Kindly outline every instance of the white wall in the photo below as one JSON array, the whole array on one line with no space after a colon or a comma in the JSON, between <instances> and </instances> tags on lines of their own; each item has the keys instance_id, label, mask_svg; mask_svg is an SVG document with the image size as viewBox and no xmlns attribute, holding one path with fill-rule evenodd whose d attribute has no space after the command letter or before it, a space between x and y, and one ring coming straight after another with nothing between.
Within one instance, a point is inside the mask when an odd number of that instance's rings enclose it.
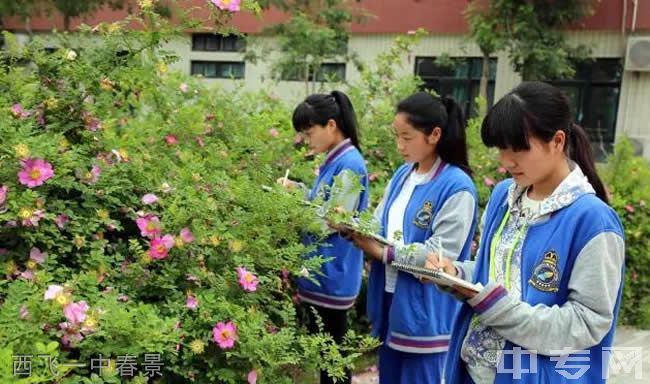
<instances>
[{"instance_id":1,"label":"white wall","mask_svg":"<svg viewBox=\"0 0 650 384\"><path fill-rule=\"evenodd\" d=\"M626 135L642 143L645 156L650 158L650 72L627 72L623 74L616 129L617 136ZM271 49L269 60L261 60L256 63L246 62L245 67L245 78L241 80L215 79L203 79L207 84L218 84L227 89L243 88L249 90L263 90L292 104L302 99L306 93L304 83L287 81L277 82L270 78L270 60L280 53L276 50ZM413 74L416 56L439 56L443 54L454 56L481 57L478 47L464 35L430 35L423 38L402 61L401 74ZM571 32L566 35L571 43L581 43L591 46L594 58L613 58L624 57L626 42L619 32ZM191 38L188 36L168 43L164 48L175 51L181 58L172 68L189 74L191 60L243 61L243 53L233 52L200 52L191 50ZM390 34L357 34L350 37L349 50L356 53L364 63L372 63L377 56L390 48L396 35ZM495 90L495 98L501 97L521 81L520 76L514 72L505 53L498 53L498 57ZM256 37L248 47L273 47L274 39L270 37ZM359 81L360 76L357 69L349 62L346 67L346 81L351 82ZM327 91L333 88L345 88L340 84L327 84L320 84L320 90ZM18 34L17 38L22 42L27 41L26 34Z\"/></svg>"},{"instance_id":2,"label":"white wall","mask_svg":"<svg viewBox=\"0 0 650 384\"><path fill-rule=\"evenodd\" d=\"M244 79L239 80L221 79L203 79L208 84L218 84L226 89L232 90L238 87L248 90L264 90L273 95L292 103L297 102L305 97L304 82L286 81L277 82L270 78L271 66L269 61L278 55L277 51L272 51L271 55L265 60L259 60L255 63L246 62ZM191 50L191 37L171 41L165 48L175 51L182 58L170 68L190 74L191 61L196 60L219 61L244 61L244 53L238 52L208 52ZM255 49L260 51L265 47L272 47L274 39L265 37L258 37L253 42ZM247 49L253 47L250 42Z\"/></svg>"}]
</instances>

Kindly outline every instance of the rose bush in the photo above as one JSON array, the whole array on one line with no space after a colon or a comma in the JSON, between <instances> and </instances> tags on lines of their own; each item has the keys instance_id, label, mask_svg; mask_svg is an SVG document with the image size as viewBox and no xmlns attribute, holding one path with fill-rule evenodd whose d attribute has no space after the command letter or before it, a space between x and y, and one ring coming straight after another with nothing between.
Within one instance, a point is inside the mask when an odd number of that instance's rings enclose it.
<instances>
[{"instance_id":1,"label":"rose bush","mask_svg":"<svg viewBox=\"0 0 650 384\"><path fill-rule=\"evenodd\" d=\"M147 9L121 23L102 24L77 35L62 37L60 50L48 54L38 40L21 47L9 33L4 36L8 47L0 64L0 342L0 378L5 382L113 383L118 382L237 382L284 383L309 381L310 373L323 368L339 376L376 343L364 337L368 332L363 299L352 315L355 330L343 348L337 348L328 337L308 335L296 310L292 277L317 268L323 260L302 261L301 233L319 226L299 203L300 196L265 190L290 167L292 176L310 184L321 160L306 158L306 149L290 125L291 108L265 92L249 93L205 87L200 80L166 70L175 53L160 49L163 42L181 31ZM421 83L414 77L397 76L395 68L414 42L418 35L399 38L394 48L362 71L362 80L348 88L360 119L364 153L370 170L372 202L376 205L392 172L401 164L390 126L397 101L415 91ZM630 146L623 140L602 172L627 231L628 267L621 322L650 327L648 268L650 221L647 207L650 173L647 161L632 156ZM473 118L468 125L469 155L483 208L492 187L506 176L494 153L480 144L480 122ZM125 29L128 23L140 23L142 30ZM27 372L29 357L31 378L15 374ZM217 2L226 8L235 2Z\"/></svg>"}]
</instances>

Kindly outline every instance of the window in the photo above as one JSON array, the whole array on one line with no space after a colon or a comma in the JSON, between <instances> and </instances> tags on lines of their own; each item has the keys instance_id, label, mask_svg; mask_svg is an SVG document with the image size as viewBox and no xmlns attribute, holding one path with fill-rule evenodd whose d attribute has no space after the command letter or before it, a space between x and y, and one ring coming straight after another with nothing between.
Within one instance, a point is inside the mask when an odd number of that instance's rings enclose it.
<instances>
[{"instance_id":1,"label":"window","mask_svg":"<svg viewBox=\"0 0 650 384\"><path fill-rule=\"evenodd\" d=\"M242 36L234 35L223 35L217 34L201 33L201 34L192 34L192 51L214 51L237 52L245 50L246 42Z\"/></svg>"},{"instance_id":2,"label":"window","mask_svg":"<svg viewBox=\"0 0 650 384\"><path fill-rule=\"evenodd\" d=\"M575 67L576 72L573 78L548 80L548 82L562 89L569 100L572 108L572 113L576 122L585 128L593 144L594 152L598 160L603 160L612 149L615 136L615 129L623 69L621 59L597 59L577 63Z\"/></svg>"},{"instance_id":3,"label":"window","mask_svg":"<svg viewBox=\"0 0 650 384\"><path fill-rule=\"evenodd\" d=\"M316 81L321 82L329 81L340 82L345 80L346 67L346 63L325 63L321 65L319 70L316 75Z\"/></svg>"},{"instance_id":4,"label":"window","mask_svg":"<svg viewBox=\"0 0 650 384\"><path fill-rule=\"evenodd\" d=\"M309 81L324 82L329 81L340 82L345 80L346 67L346 63L323 63L315 74L313 70L309 72ZM304 68L299 67L295 67L290 70L282 74L281 79L287 81L305 81Z\"/></svg>"},{"instance_id":5,"label":"window","mask_svg":"<svg viewBox=\"0 0 650 384\"><path fill-rule=\"evenodd\" d=\"M239 79L243 79L245 74L245 62L214 61L191 61L191 75L200 75L206 78Z\"/></svg>"},{"instance_id":6,"label":"window","mask_svg":"<svg viewBox=\"0 0 650 384\"><path fill-rule=\"evenodd\" d=\"M441 63L437 62L434 57L417 57L415 61L415 73L423 80L425 89L433 89L438 95L451 95L459 104L463 109L465 116L475 116L477 112L475 104L475 100L479 93L480 80L482 69L482 58L452 58L449 62ZM487 88L488 106L492 105L494 98L494 93L497 59L491 58L489 61L488 84Z\"/></svg>"}]
</instances>

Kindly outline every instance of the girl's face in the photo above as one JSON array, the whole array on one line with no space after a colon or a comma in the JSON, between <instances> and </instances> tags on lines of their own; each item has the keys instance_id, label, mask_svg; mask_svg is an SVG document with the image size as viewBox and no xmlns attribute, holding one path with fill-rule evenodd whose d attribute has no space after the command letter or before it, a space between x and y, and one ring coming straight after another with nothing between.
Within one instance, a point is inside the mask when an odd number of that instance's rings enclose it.
<instances>
[{"instance_id":1,"label":"girl's face","mask_svg":"<svg viewBox=\"0 0 650 384\"><path fill-rule=\"evenodd\" d=\"M336 123L333 119L330 119L325 126L318 124L313 125L307 129L303 130L301 133L312 151L317 154L327 152L336 145L337 139L340 135Z\"/></svg>"},{"instance_id":2,"label":"girl's face","mask_svg":"<svg viewBox=\"0 0 650 384\"><path fill-rule=\"evenodd\" d=\"M565 137L563 132L558 131L553 139L547 143L533 136L529 137L530 150L525 150L515 151L509 148L505 149L499 149L499 159L502 166L510 173L517 184L523 186L528 186L540 183L549 178L561 161L566 161L564 153L564 145Z\"/></svg>"},{"instance_id":3,"label":"girl's face","mask_svg":"<svg viewBox=\"0 0 650 384\"><path fill-rule=\"evenodd\" d=\"M435 154L435 150L440 137L441 131L439 127L435 127L430 135L428 135L412 126L408 121L406 113L397 113L394 118L393 127L396 137L397 148L400 154L406 162L415 163L419 163Z\"/></svg>"}]
</instances>

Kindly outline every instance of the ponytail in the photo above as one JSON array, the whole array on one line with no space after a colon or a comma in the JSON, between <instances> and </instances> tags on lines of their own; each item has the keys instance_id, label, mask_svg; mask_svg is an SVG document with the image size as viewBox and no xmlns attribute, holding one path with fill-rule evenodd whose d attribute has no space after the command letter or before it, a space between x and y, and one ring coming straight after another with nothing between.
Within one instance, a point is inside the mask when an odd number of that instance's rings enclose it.
<instances>
[{"instance_id":1,"label":"ponytail","mask_svg":"<svg viewBox=\"0 0 650 384\"><path fill-rule=\"evenodd\" d=\"M454 99L450 97L442 97L441 101L447 113L447 124L442 133L441 140L438 145L437 151L443 160L459 167L471 177L472 173L468 158L468 152L466 138L466 127L465 120L462 109Z\"/></svg>"},{"instance_id":2,"label":"ponytail","mask_svg":"<svg viewBox=\"0 0 650 384\"><path fill-rule=\"evenodd\" d=\"M351 102L347 95L345 93L335 90L330 94L334 99L340 110L339 116L340 120L336 120L339 128L347 139L348 137L352 144L360 151L360 146L358 134L358 125L355 112Z\"/></svg>"},{"instance_id":3,"label":"ponytail","mask_svg":"<svg viewBox=\"0 0 650 384\"><path fill-rule=\"evenodd\" d=\"M429 136L435 127L439 127L441 131L441 137L436 148L437 153L443 161L459 167L471 177L472 171L469 165L465 128L465 121L462 110L453 98L449 97L435 98L427 92L418 92L401 101L397 107L396 112L405 114L410 125Z\"/></svg>"},{"instance_id":4,"label":"ponytail","mask_svg":"<svg viewBox=\"0 0 650 384\"><path fill-rule=\"evenodd\" d=\"M609 203L605 187L597 173L592 149L590 141L584 129L580 126L570 122L566 130L568 141L568 155L572 160L576 162L583 172L594 189L598 197L605 203Z\"/></svg>"}]
</instances>

